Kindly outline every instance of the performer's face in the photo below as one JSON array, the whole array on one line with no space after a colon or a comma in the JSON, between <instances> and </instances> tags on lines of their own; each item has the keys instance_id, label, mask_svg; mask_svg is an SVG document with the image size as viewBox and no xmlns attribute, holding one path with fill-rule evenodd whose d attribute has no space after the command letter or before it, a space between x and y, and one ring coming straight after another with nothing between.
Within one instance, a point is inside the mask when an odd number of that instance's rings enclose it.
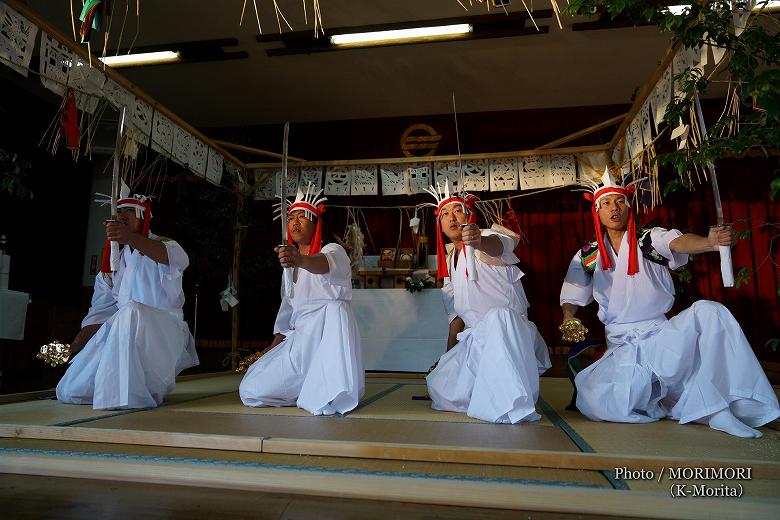
<instances>
[{"instance_id":1,"label":"performer's face","mask_svg":"<svg viewBox=\"0 0 780 520\"><path fill-rule=\"evenodd\" d=\"M129 227L132 232L140 234L143 228L143 219L136 218L136 210L133 208L121 208L117 210L117 216L119 221L125 225Z\"/></svg>"},{"instance_id":2,"label":"performer's face","mask_svg":"<svg viewBox=\"0 0 780 520\"><path fill-rule=\"evenodd\" d=\"M288 218L288 233L292 238L294 242L300 245L310 245L315 229L314 222L308 217L304 211L300 210L291 213Z\"/></svg>"},{"instance_id":3,"label":"performer's face","mask_svg":"<svg viewBox=\"0 0 780 520\"><path fill-rule=\"evenodd\" d=\"M461 203L453 203L445 206L439 211L439 217L441 229L450 240L461 241L461 225L467 223L468 218Z\"/></svg>"},{"instance_id":4,"label":"performer's face","mask_svg":"<svg viewBox=\"0 0 780 520\"><path fill-rule=\"evenodd\" d=\"M626 230L630 209L626 203L626 199L624 195L620 194L609 194L600 199L600 205L598 212L602 226L608 229L616 231L622 231Z\"/></svg>"}]
</instances>

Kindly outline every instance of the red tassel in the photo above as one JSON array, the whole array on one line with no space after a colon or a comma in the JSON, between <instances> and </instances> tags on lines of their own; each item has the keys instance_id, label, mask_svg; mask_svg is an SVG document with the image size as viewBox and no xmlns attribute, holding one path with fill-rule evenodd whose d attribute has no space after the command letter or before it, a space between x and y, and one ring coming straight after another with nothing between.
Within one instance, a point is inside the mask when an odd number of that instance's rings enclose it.
<instances>
[{"instance_id":1,"label":"red tassel","mask_svg":"<svg viewBox=\"0 0 780 520\"><path fill-rule=\"evenodd\" d=\"M314 235L311 242L308 255L311 256L320 253L322 246L322 215L325 210L325 206L320 204L317 208L318 211L317 222Z\"/></svg>"},{"instance_id":2,"label":"red tassel","mask_svg":"<svg viewBox=\"0 0 780 520\"><path fill-rule=\"evenodd\" d=\"M70 149L78 149L80 141L80 131L78 123L78 116L75 97L73 89L67 89L66 96L65 106L61 116L60 122L67 147Z\"/></svg>"},{"instance_id":3,"label":"red tassel","mask_svg":"<svg viewBox=\"0 0 780 520\"><path fill-rule=\"evenodd\" d=\"M436 223L437 245L437 278L445 278L449 276L447 266L447 255L444 246L441 228L439 221L437 217ZM436 213L438 216L438 211Z\"/></svg>"},{"instance_id":4,"label":"red tassel","mask_svg":"<svg viewBox=\"0 0 780 520\"><path fill-rule=\"evenodd\" d=\"M604 242L603 233L597 208L595 204L593 204L591 210L594 221L594 226L595 228L599 254L601 261L602 270L609 270L612 266L611 260L607 252Z\"/></svg>"},{"instance_id":5,"label":"red tassel","mask_svg":"<svg viewBox=\"0 0 780 520\"><path fill-rule=\"evenodd\" d=\"M101 273L111 273L111 267L110 262L111 250L110 241L107 239L104 246L101 262Z\"/></svg>"},{"instance_id":6,"label":"red tassel","mask_svg":"<svg viewBox=\"0 0 780 520\"><path fill-rule=\"evenodd\" d=\"M635 219L633 210L629 209L629 216L627 230L628 235L627 240L629 247L629 260L627 273L630 277L639 272L638 262L637 239Z\"/></svg>"}]
</instances>

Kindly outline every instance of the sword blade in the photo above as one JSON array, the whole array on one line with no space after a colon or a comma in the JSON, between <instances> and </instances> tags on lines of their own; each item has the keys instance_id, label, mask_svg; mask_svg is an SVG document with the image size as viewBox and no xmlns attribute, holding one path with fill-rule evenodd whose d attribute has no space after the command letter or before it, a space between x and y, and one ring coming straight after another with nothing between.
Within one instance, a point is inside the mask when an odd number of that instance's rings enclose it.
<instances>
[{"instance_id":1,"label":"sword blade","mask_svg":"<svg viewBox=\"0 0 780 520\"><path fill-rule=\"evenodd\" d=\"M114 155L114 160L112 174L111 210L111 219L117 219L117 203L119 196L121 180L120 169L122 140L124 131L124 124L126 112L126 107L123 106L120 114L118 127L116 137Z\"/></svg>"},{"instance_id":2,"label":"sword blade","mask_svg":"<svg viewBox=\"0 0 780 520\"><path fill-rule=\"evenodd\" d=\"M460 147L459 134L457 114L455 97L455 93L453 91L452 96L453 109L455 128L458 159L459 183L459 190L464 197L466 192L465 189L465 177L462 165L461 149Z\"/></svg>"},{"instance_id":3,"label":"sword blade","mask_svg":"<svg viewBox=\"0 0 780 520\"><path fill-rule=\"evenodd\" d=\"M282 234L282 244L287 244L287 203L286 194L288 179L288 150L289 128L289 121L285 123L283 133L283 146L282 167L280 193L281 197L280 215Z\"/></svg>"},{"instance_id":4,"label":"sword blade","mask_svg":"<svg viewBox=\"0 0 780 520\"><path fill-rule=\"evenodd\" d=\"M724 222L722 203L718 182L716 174L715 165L710 161L708 161L707 166L710 173L712 187L716 212L717 222L721 226ZM694 90L694 102L696 115L701 134L702 141L704 142L708 141L708 135L699 99L698 91Z\"/></svg>"}]
</instances>

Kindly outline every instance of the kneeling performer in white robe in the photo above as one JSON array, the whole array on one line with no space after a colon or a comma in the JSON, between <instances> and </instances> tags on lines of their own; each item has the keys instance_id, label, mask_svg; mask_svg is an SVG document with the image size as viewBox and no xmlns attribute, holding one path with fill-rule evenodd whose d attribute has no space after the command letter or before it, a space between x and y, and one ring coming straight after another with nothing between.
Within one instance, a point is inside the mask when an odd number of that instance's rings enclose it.
<instances>
[{"instance_id":1,"label":"kneeling performer in white robe","mask_svg":"<svg viewBox=\"0 0 780 520\"><path fill-rule=\"evenodd\" d=\"M444 278L443 297L450 324L449 349L426 378L433 409L465 413L471 417L494 423L514 423L541 419L535 408L539 392L539 375L551 366L547 348L535 325L527 317L528 303L521 282L523 274L515 264L520 262L513 252L518 242L508 231L480 230L475 223L473 196L450 196L448 185L443 194L428 190L436 199L437 231L438 276ZM468 272L464 245L474 247L477 280L469 279L474 274ZM449 255L445 254L441 235L443 231L453 244Z\"/></svg>"},{"instance_id":2,"label":"kneeling performer in white robe","mask_svg":"<svg viewBox=\"0 0 780 520\"><path fill-rule=\"evenodd\" d=\"M306 196L299 190L295 202L288 208L288 238L299 247L283 246L276 248L282 267L295 268L293 298L286 297L283 282L281 304L274 327L275 336L266 353L250 366L240 385L239 392L242 402L250 407L273 406L297 406L315 415L329 415L349 412L357 406L364 392L365 381L359 329L351 308L352 290L350 261L344 249L336 244L321 245L323 203L326 198L318 199L321 191L313 195L308 190Z\"/></svg>"},{"instance_id":3,"label":"kneeling performer in white robe","mask_svg":"<svg viewBox=\"0 0 780 520\"><path fill-rule=\"evenodd\" d=\"M123 409L156 407L174 387L176 375L183 370L198 364L194 340L182 315L184 300L182 276L189 263L188 255L177 242L149 233L151 209L145 196L118 199L118 221L106 222L107 239L101 270L96 278L91 308L82 322L82 329L71 347L72 362L55 390L59 401L76 404L92 404L94 409ZM122 244L117 271L111 274L109 240Z\"/></svg>"},{"instance_id":4,"label":"kneeling performer in white robe","mask_svg":"<svg viewBox=\"0 0 780 520\"><path fill-rule=\"evenodd\" d=\"M627 200L634 188L617 185L607 169L599 186L594 183L586 197L591 201L598 242L583 247L571 261L561 292L564 323L561 328L582 326L574 316L578 308L595 300L599 306L598 316L605 326L607 350L603 357L576 375L578 409L592 420L643 423L669 417L682 423L698 422L739 437L758 437L762 435L756 428L780 416L777 398L739 325L727 308L716 302L701 300L671 319L665 316L674 303L674 285L669 271L687 263L688 255L716 251L720 245L735 245L734 231L728 226L712 228L707 237L659 228L636 231L633 212Z\"/></svg>"}]
</instances>

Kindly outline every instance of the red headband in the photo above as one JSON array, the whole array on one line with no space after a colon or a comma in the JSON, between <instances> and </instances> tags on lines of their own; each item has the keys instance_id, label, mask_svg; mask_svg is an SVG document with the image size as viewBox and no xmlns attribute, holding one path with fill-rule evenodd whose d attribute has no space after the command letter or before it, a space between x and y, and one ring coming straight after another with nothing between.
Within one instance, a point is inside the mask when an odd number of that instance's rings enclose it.
<instances>
[{"instance_id":1,"label":"red headband","mask_svg":"<svg viewBox=\"0 0 780 520\"><path fill-rule=\"evenodd\" d=\"M598 202L601 197L611 194L618 194L627 197L631 196L635 189L633 185L627 188L617 187L608 187L597 190L594 194L586 193L584 195L586 199L592 202L591 209L598 246L598 250L601 261L602 270L609 270L612 266L611 260L606 250L603 237L603 233L600 220L598 213ZM627 274L634 275L639 271L638 266L638 259L635 218L632 208L628 207L629 214L627 226L629 254L629 258Z\"/></svg>"}]
</instances>

